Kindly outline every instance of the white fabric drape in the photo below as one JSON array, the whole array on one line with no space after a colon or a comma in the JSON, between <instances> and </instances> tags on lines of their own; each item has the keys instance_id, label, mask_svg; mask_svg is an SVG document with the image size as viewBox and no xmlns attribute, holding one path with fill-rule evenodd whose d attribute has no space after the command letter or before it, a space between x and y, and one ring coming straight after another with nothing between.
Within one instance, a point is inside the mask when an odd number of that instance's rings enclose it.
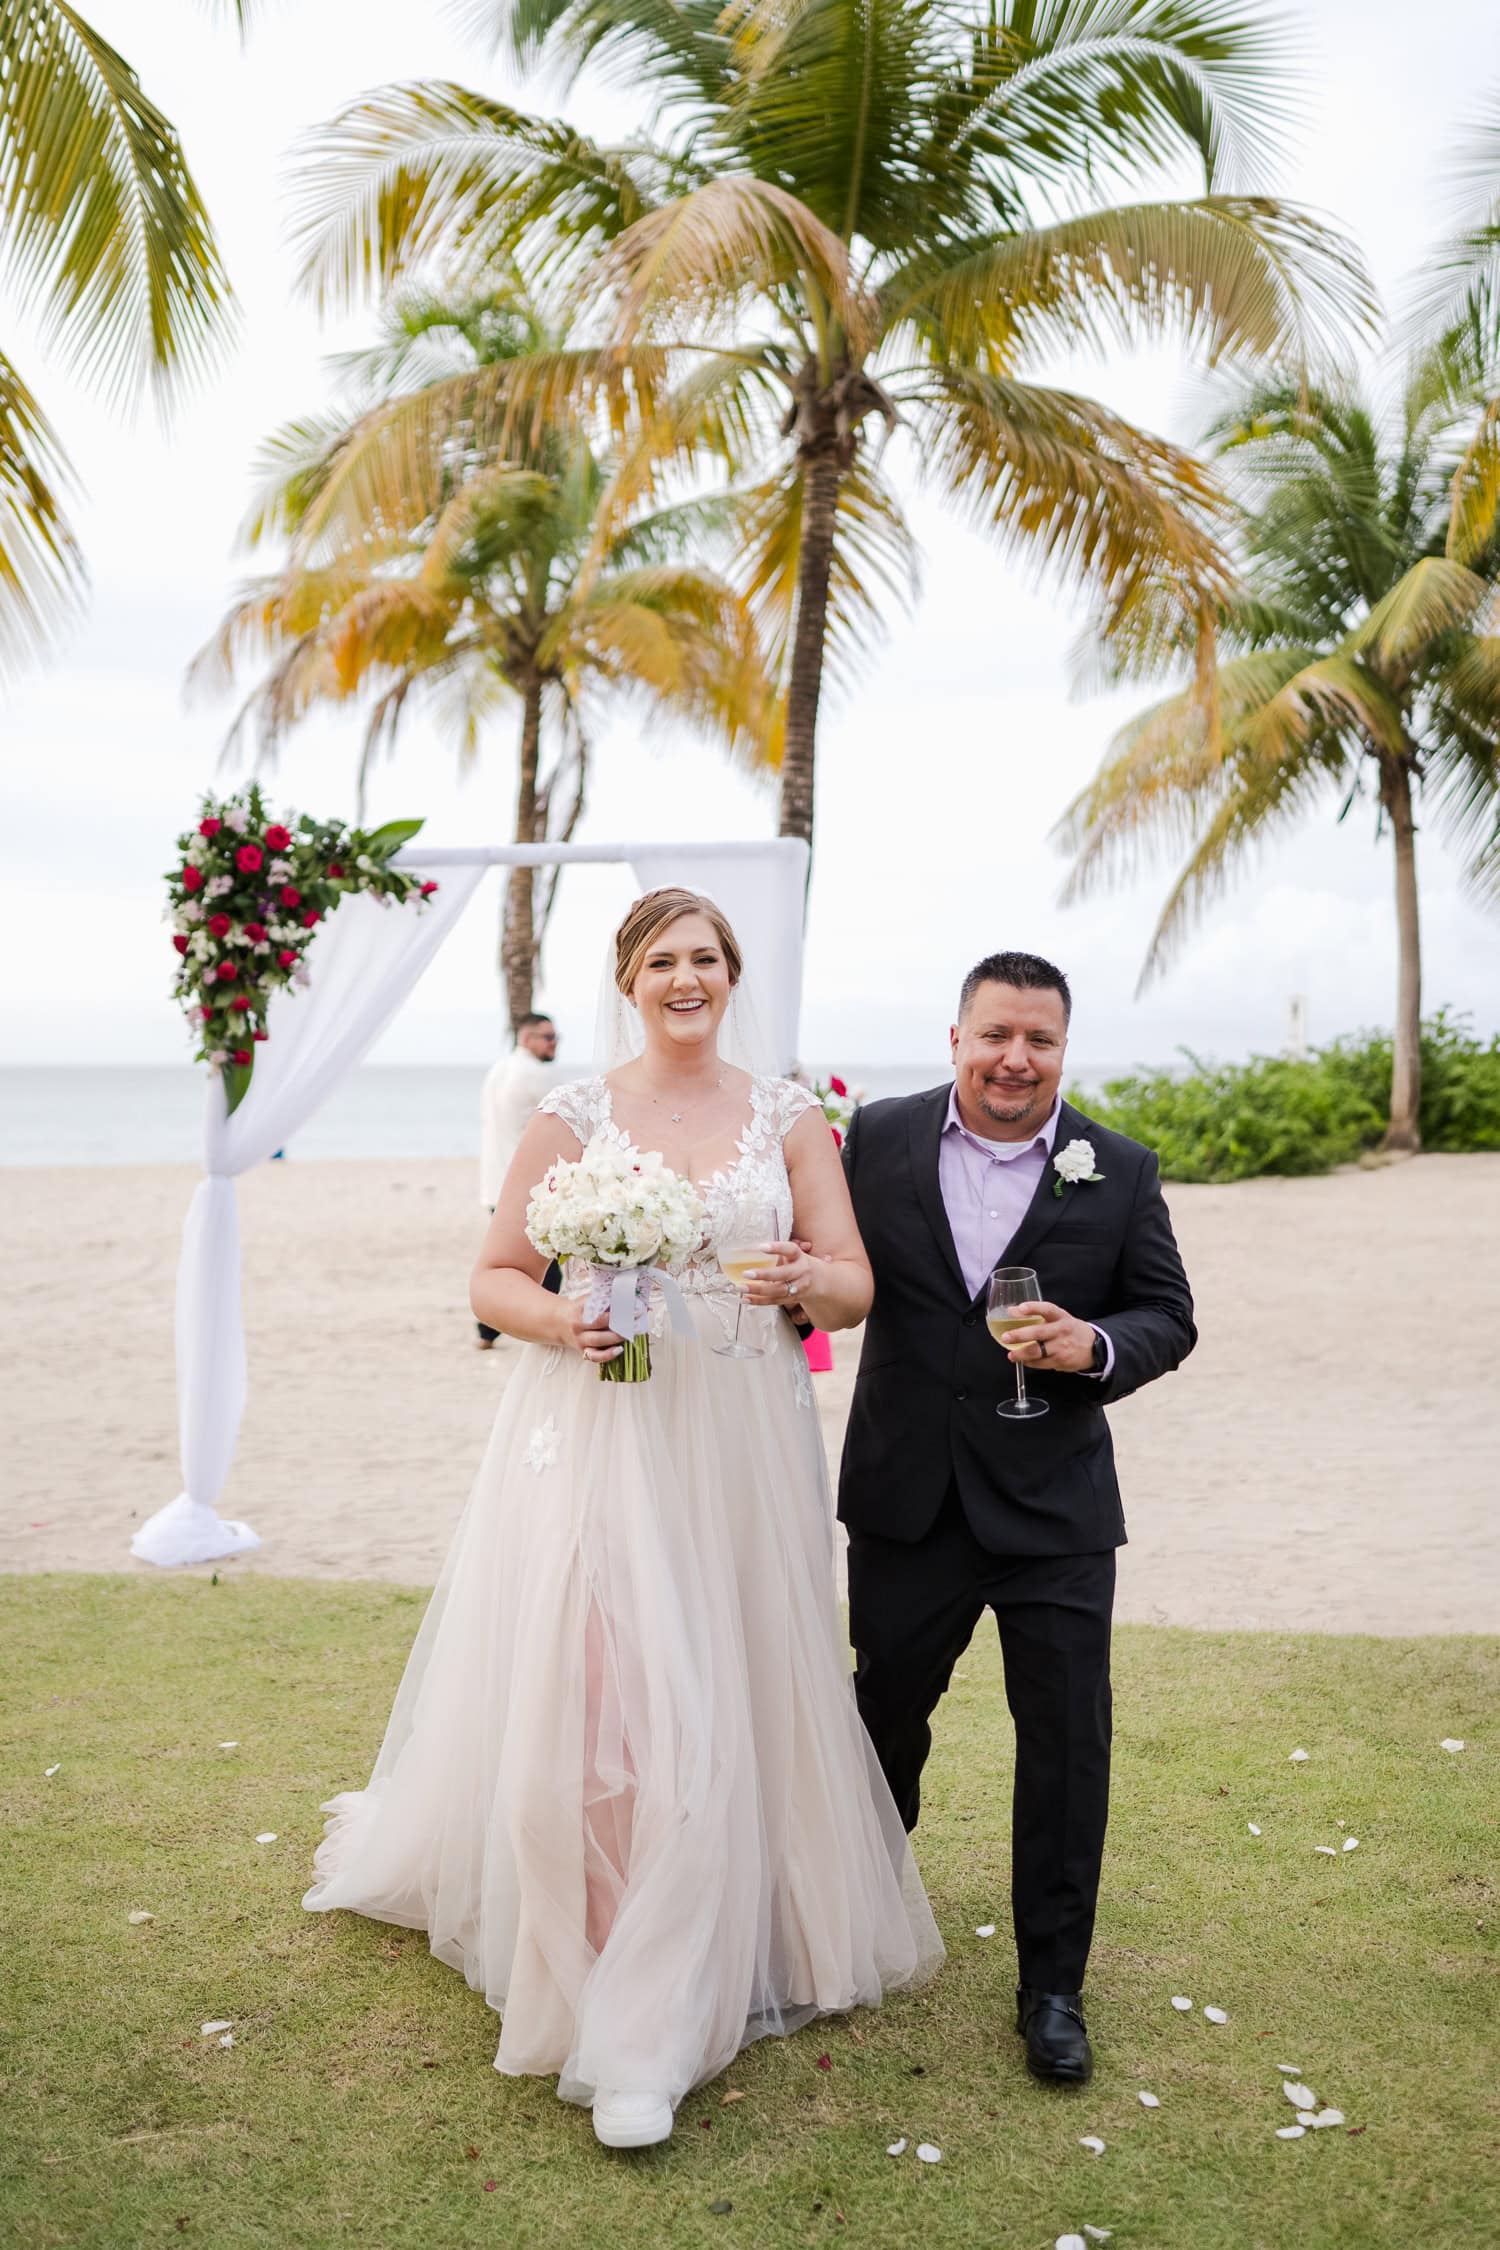
<instances>
[{"instance_id":1,"label":"white fabric drape","mask_svg":"<svg viewBox=\"0 0 1500 2250\"><path fill-rule=\"evenodd\" d=\"M368 895L345 899L309 948L310 984L275 994L249 1092L234 1114L227 1114L221 1081L210 1083L205 1118L205 1178L196 1191L185 1222L178 1280L175 1335L183 1492L141 1526L130 1543L135 1556L163 1566L208 1561L260 1545L249 1525L221 1520L215 1506L233 1458L247 1391L235 1177L267 1158L302 1126L370 1047L425 970L487 871L481 864L449 870L428 906L383 905Z\"/></svg>"},{"instance_id":2,"label":"white fabric drape","mask_svg":"<svg viewBox=\"0 0 1500 2250\"><path fill-rule=\"evenodd\" d=\"M754 971L757 1006L764 1009L775 1052L775 1071L786 1074L796 1060L803 960L803 917L809 850L799 839L778 839L774 845L726 846L630 846L629 861L644 891L677 883L706 892L724 910Z\"/></svg>"}]
</instances>

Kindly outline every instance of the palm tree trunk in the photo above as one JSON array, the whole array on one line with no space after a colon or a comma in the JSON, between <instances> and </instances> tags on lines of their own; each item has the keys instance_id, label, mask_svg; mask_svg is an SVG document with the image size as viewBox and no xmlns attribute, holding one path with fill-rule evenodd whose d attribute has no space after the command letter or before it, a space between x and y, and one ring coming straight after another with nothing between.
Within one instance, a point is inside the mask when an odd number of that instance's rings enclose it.
<instances>
[{"instance_id":1,"label":"palm tree trunk","mask_svg":"<svg viewBox=\"0 0 1500 2250\"><path fill-rule=\"evenodd\" d=\"M1395 879L1398 949L1398 992L1393 1044L1393 1071L1389 1125L1381 1146L1391 1152L1415 1152L1420 1148L1421 1020L1420 931L1410 764L1404 763L1385 772L1382 791L1391 820L1395 850Z\"/></svg>"},{"instance_id":2,"label":"palm tree trunk","mask_svg":"<svg viewBox=\"0 0 1500 2250\"><path fill-rule=\"evenodd\" d=\"M534 868L520 865L512 867L506 891L501 952L501 963L512 1031L518 1030L522 1018L532 1011L536 945L534 927ZM537 842L538 790L542 694L541 680L533 679L525 685L514 840L522 844Z\"/></svg>"},{"instance_id":3,"label":"palm tree trunk","mask_svg":"<svg viewBox=\"0 0 1500 2250\"><path fill-rule=\"evenodd\" d=\"M838 499L842 469L832 445L805 454L805 484L796 599L796 615L788 692L781 780L779 833L813 842L816 734Z\"/></svg>"}]
</instances>

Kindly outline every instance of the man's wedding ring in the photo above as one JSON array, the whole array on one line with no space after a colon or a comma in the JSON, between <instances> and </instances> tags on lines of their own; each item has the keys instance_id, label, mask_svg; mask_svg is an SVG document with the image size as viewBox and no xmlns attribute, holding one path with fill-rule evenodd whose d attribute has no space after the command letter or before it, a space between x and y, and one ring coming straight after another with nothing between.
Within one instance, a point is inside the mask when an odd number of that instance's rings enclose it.
<instances>
[{"instance_id":1,"label":"man's wedding ring","mask_svg":"<svg viewBox=\"0 0 1500 2250\"><path fill-rule=\"evenodd\" d=\"M1040 1356L1045 1359L1048 1355L1048 1348L1045 1339L1039 1339L1037 1348Z\"/></svg>"}]
</instances>

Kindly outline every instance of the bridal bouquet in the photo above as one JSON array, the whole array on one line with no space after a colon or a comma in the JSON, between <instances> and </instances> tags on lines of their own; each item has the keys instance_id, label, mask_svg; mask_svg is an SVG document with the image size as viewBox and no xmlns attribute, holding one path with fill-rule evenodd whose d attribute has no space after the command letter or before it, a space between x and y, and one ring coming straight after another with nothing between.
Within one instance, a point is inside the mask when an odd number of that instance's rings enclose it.
<instances>
[{"instance_id":1,"label":"bridal bouquet","mask_svg":"<svg viewBox=\"0 0 1500 2250\"><path fill-rule=\"evenodd\" d=\"M634 1271L633 1321L621 1356L599 1366L603 1381L642 1381L650 1376L649 1338L643 1326L651 1289L665 1278L658 1269L687 1257L701 1243L706 1223L705 1209L693 1186L666 1166L659 1154L642 1153L603 1141L592 1141L577 1161L555 1163L530 1194L525 1230L534 1247L549 1258L585 1260L593 1269L588 1309L591 1316L608 1315L614 1294L613 1271ZM610 1324L623 1334L622 1324L611 1317Z\"/></svg>"}]
</instances>

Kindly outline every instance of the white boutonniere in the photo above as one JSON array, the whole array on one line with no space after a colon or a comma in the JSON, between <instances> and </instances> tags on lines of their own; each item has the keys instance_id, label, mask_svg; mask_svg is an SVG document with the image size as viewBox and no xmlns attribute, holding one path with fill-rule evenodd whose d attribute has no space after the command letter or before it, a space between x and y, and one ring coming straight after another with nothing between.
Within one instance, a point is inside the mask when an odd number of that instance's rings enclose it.
<instances>
[{"instance_id":1,"label":"white boutonniere","mask_svg":"<svg viewBox=\"0 0 1500 2250\"><path fill-rule=\"evenodd\" d=\"M1065 1187L1080 1181L1095 1182L1102 1180L1104 1175L1097 1170L1095 1151L1091 1142L1083 1137L1072 1141L1052 1158L1058 1176L1054 1183L1053 1194L1061 1198Z\"/></svg>"}]
</instances>

